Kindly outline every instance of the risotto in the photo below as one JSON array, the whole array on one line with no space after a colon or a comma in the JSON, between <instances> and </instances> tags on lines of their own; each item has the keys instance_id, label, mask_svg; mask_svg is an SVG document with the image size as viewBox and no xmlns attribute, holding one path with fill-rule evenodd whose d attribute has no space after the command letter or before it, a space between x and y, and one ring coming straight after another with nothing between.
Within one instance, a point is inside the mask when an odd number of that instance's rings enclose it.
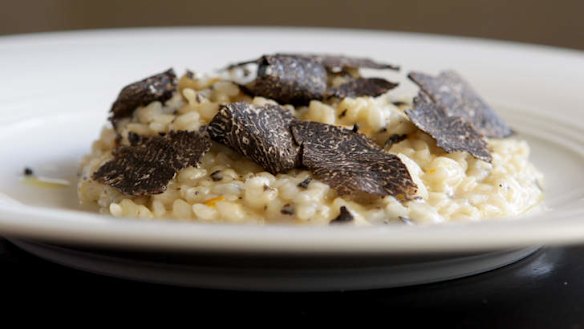
<instances>
[{"instance_id":1,"label":"risotto","mask_svg":"<svg viewBox=\"0 0 584 329\"><path fill-rule=\"evenodd\" d=\"M521 215L538 205L542 198L541 182L543 177L529 161L529 145L509 130L503 137L490 137L489 131L473 130L449 145L443 135L458 129L470 129L474 126L466 121L458 126L449 121L448 129L429 129L427 123L416 121L411 108L418 108L413 97L396 99L392 94L393 85L363 78L357 73L359 67L379 69L365 64L347 64L345 69L335 70L319 57L306 57L309 63L323 64L326 70L326 97L293 93L295 97L262 91L267 88L286 89L281 80L272 85L246 84L242 81L249 78L247 63L239 64L216 76L195 75L189 71L169 87L166 81L141 81L146 88L164 90L164 96L147 97L137 85L126 90L141 99L138 103L121 94L112 109L112 124L105 127L82 162L78 193L81 203L98 204L102 212L116 217L155 218L230 223L323 225L346 223L351 225L435 223L462 220L478 220ZM277 106L295 122L316 122L337 127L341 133L368 140L375 151L394 158L407 170L406 177L412 188L384 184L380 192L368 192L368 198L357 197L346 190L359 185L360 179L333 180L347 173L329 173L330 167L307 162L307 142L298 148L301 155L285 166L273 169L256 156L214 137L213 131L208 145L188 153L197 155L196 161L156 160L166 156L158 151L152 163L174 167L167 174L163 167L152 168L149 173L169 176L156 191L145 188L139 192L121 187L125 169L110 169L107 175L99 176L101 170L128 153L132 158L141 153L129 153L134 148L172 138L172 132L196 132L202 136L209 125L213 126L220 112L234 108L228 104L242 104L253 109ZM477 143L461 146L457 144L476 137ZM444 118L460 118L450 111ZM368 170L362 170L362 180L367 180ZM293 133L293 145L300 144ZM271 148L259 155L271 154ZM419 88L430 88L422 82ZM250 144L245 137L242 146ZM392 166L389 175L397 173ZM254 131L251 138L262 133ZM439 96L431 101L439 103ZM349 159L350 163L362 161Z\"/></svg>"}]
</instances>

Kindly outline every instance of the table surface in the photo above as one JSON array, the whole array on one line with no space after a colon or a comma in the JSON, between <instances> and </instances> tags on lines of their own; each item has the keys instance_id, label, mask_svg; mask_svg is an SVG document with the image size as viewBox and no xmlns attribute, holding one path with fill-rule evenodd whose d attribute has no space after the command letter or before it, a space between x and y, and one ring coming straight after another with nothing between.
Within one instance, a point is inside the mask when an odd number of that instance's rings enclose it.
<instances>
[{"instance_id":1,"label":"table surface","mask_svg":"<svg viewBox=\"0 0 584 329\"><path fill-rule=\"evenodd\" d=\"M0 238L0 296L14 305L25 303L28 308L38 306L59 308L82 307L91 301L103 302L108 311L117 310L140 309L143 316L148 314L147 310L167 310L196 312L197 318L229 314L237 318L268 314L284 319L300 319L327 318L333 320L366 316L383 317L392 323L405 322L410 326L448 323L450 328L584 328L584 246L544 248L524 260L497 270L457 280L411 287L349 292L315 293L273 293L225 291L176 287L136 282L101 276L68 268L39 259L20 250L5 239ZM50 301L56 296L60 297L57 305Z\"/></svg>"}]
</instances>

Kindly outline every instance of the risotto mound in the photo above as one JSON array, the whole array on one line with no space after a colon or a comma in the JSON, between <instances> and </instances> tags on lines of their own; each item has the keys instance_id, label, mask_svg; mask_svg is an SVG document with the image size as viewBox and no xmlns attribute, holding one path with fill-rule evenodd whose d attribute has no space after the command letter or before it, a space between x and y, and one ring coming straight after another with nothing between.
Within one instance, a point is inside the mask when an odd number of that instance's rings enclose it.
<instances>
[{"instance_id":1,"label":"risotto mound","mask_svg":"<svg viewBox=\"0 0 584 329\"><path fill-rule=\"evenodd\" d=\"M310 225L344 224L350 225L434 223L461 220L479 220L520 215L535 207L542 200L541 175L529 161L529 145L513 133L457 74L449 71L435 77L416 72L409 75L421 90L416 97L395 99L391 91L398 83L360 76L359 68L395 70L395 66L382 64L366 59L337 56L280 54L264 56L257 60L233 65L217 76L202 76L188 72L178 79L171 70L126 86L112 107L110 121L82 162L78 193L81 203L96 203L104 213L118 217L159 218L196 221L264 224L271 223ZM250 74L248 66L257 66L257 73Z\"/></svg>"}]
</instances>

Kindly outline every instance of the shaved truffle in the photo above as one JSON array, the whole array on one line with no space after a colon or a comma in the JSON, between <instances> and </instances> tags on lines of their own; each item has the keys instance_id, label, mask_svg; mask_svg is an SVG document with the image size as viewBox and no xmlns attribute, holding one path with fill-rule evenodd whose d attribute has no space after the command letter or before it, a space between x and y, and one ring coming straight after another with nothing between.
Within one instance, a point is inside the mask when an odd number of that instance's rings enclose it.
<instances>
[{"instance_id":1,"label":"shaved truffle","mask_svg":"<svg viewBox=\"0 0 584 329\"><path fill-rule=\"evenodd\" d=\"M398 70L401 68L395 65L377 62L371 59L367 58L336 55L300 54L286 54L289 56L305 57L310 58L319 62L328 70L332 72L339 72L348 69L357 69L361 68L376 69L385 69Z\"/></svg>"},{"instance_id":2,"label":"shaved truffle","mask_svg":"<svg viewBox=\"0 0 584 329\"><path fill-rule=\"evenodd\" d=\"M339 72L348 69L368 68L369 69L383 69L398 70L401 68L396 65L385 63L377 62L371 59L362 57L355 57L339 55L313 54L290 54L280 53L275 56L281 56L312 59L320 63L328 70L332 72ZM258 63L261 59L256 59L237 63L229 65L226 69L230 69L254 63Z\"/></svg>"},{"instance_id":3,"label":"shaved truffle","mask_svg":"<svg viewBox=\"0 0 584 329\"><path fill-rule=\"evenodd\" d=\"M287 203L289 204L285 204L281 209L281 214L288 215L293 215L295 211L294 207L291 204Z\"/></svg>"},{"instance_id":4,"label":"shaved truffle","mask_svg":"<svg viewBox=\"0 0 584 329\"><path fill-rule=\"evenodd\" d=\"M230 147L252 160L273 174L287 171L297 166L298 146L294 144L289 128L289 124L293 119L292 113L277 105L267 104L263 106L255 106L247 103L239 102L221 106L219 111L209 124L208 131L212 139Z\"/></svg>"},{"instance_id":5,"label":"shaved truffle","mask_svg":"<svg viewBox=\"0 0 584 329\"><path fill-rule=\"evenodd\" d=\"M134 146L139 144L143 141L144 137L134 132L129 131L128 134L127 138L130 145Z\"/></svg>"},{"instance_id":6,"label":"shaved truffle","mask_svg":"<svg viewBox=\"0 0 584 329\"><path fill-rule=\"evenodd\" d=\"M438 146L447 152L464 151L469 153L477 158L489 162L493 161L487 147L487 144L480 133L475 130L475 128L461 117L447 115L442 108L424 97L415 98L413 109L406 110L407 115L416 127L432 136L436 141Z\"/></svg>"},{"instance_id":7,"label":"shaved truffle","mask_svg":"<svg viewBox=\"0 0 584 329\"><path fill-rule=\"evenodd\" d=\"M164 102L171 98L177 86L177 79L174 70L170 69L166 71L152 76L137 82L128 85L122 89L112 106L110 119L114 125L118 119L130 116L137 107L146 105L154 101Z\"/></svg>"},{"instance_id":8,"label":"shaved truffle","mask_svg":"<svg viewBox=\"0 0 584 329\"><path fill-rule=\"evenodd\" d=\"M312 180L312 178L311 177L307 177L301 182L297 184L298 187L303 189L307 189L309 185Z\"/></svg>"},{"instance_id":9,"label":"shaved truffle","mask_svg":"<svg viewBox=\"0 0 584 329\"><path fill-rule=\"evenodd\" d=\"M393 146L395 144L407 139L407 135L405 134L394 134L390 136L389 136L384 145L385 148L389 147L389 148Z\"/></svg>"},{"instance_id":10,"label":"shaved truffle","mask_svg":"<svg viewBox=\"0 0 584 329\"><path fill-rule=\"evenodd\" d=\"M292 133L297 143L301 145L301 158L302 164L311 170L314 176L328 184L341 195L348 195L359 199L392 195L402 199L411 199L417 193L417 187L413 181L406 167L398 157L385 152L364 136L351 130L331 125L315 122L296 121L291 124Z\"/></svg>"},{"instance_id":11,"label":"shaved truffle","mask_svg":"<svg viewBox=\"0 0 584 329\"><path fill-rule=\"evenodd\" d=\"M329 224L344 224L353 221L354 218L352 214L345 206L341 206L339 215L330 222Z\"/></svg>"},{"instance_id":12,"label":"shaved truffle","mask_svg":"<svg viewBox=\"0 0 584 329\"><path fill-rule=\"evenodd\" d=\"M223 179L223 175L221 171L222 170L217 170L210 174L211 179L215 182L220 181Z\"/></svg>"},{"instance_id":13,"label":"shaved truffle","mask_svg":"<svg viewBox=\"0 0 584 329\"><path fill-rule=\"evenodd\" d=\"M253 63L258 65L256 79L248 84L239 86L244 92L252 95L265 97L273 99L280 103L298 105L306 105L312 100L321 100L327 96L346 97L369 96L377 96L395 87L395 84L379 78L363 79L348 82L344 85L333 89L327 93L327 81L333 76L351 69L367 68L376 69L400 69L396 66L377 62L370 59L328 55L300 54L276 54L272 55L266 55L256 60L249 61L233 64L227 67L231 69Z\"/></svg>"},{"instance_id":14,"label":"shaved truffle","mask_svg":"<svg viewBox=\"0 0 584 329\"><path fill-rule=\"evenodd\" d=\"M356 78L344 83L337 87L331 88L328 91L328 97L348 98L347 97L353 98L365 96L377 97L398 86L398 83L394 83L380 78Z\"/></svg>"},{"instance_id":15,"label":"shaved truffle","mask_svg":"<svg viewBox=\"0 0 584 329\"><path fill-rule=\"evenodd\" d=\"M305 105L314 99L322 99L325 94L327 86L327 73L324 67L319 63L309 58L280 55L270 55L262 57L258 64L257 76L256 79L244 87L244 91L254 95L273 99L282 104Z\"/></svg>"},{"instance_id":16,"label":"shaved truffle","mask_svg":"<svg viewBox=\"0 0 584 329\"><path fill-rule=\"evenodd\" d=\"M99 182L113 187L125 194L134 196L158 194L165 191L168 183L178 171L189 166L194 166L198 165L202 156L209 150L211 143L209 137L204 133L185 131L173 131L163 136L144 137L134 145L120 147L114 151L114 158L103 165L93 174L92 178Z\"/></svg>"},{"instance_id":17,"label":"shaved truffle","mask_svg":"<svg viewBox=\"0 0 584 329\"><path fill-rule=\"evenodd\" d=\"M441 108L449 116L456 116L460 117L470 124L481 134L488 137L503 138L512 134L512 130L494 111L473 89L467 82L454 71L446 71L441 73L436 77L422 73L416 72L411 72L408 76L411 80L418 84L422 92Z\"/></svg>"}]
</instances>

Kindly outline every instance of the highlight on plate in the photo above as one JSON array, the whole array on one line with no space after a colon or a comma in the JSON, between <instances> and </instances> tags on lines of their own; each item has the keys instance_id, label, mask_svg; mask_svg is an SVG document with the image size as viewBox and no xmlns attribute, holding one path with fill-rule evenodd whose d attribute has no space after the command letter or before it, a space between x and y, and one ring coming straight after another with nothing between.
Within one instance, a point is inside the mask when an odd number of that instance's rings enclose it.
<instances>
[{"instance_id":1,"label":"highlight on plate","mask_svg":"<svg viewBox=\"0 0 584 329\"><path fill-rule=\"evenodd\" d=\"M109 123L82 162L78 193L81 203L96 203L102 212L115 216L261 224L282 223L305 225L351 225L432 223L518 216L536 207L542 199L542 175L529 161L529 148L459 74L453 71L444 71L435 76L419 72L408 72L407 77L418 86L418 95L408 98L393 96L394 89L406 81L391 81L365 73L400 70L398 66L355 57L305 54L271 54L249 61L230 65L215 75L202 75L188 71L179 78L171 69L125 86L111 107Z\"/></svg>"}]
</instances>

